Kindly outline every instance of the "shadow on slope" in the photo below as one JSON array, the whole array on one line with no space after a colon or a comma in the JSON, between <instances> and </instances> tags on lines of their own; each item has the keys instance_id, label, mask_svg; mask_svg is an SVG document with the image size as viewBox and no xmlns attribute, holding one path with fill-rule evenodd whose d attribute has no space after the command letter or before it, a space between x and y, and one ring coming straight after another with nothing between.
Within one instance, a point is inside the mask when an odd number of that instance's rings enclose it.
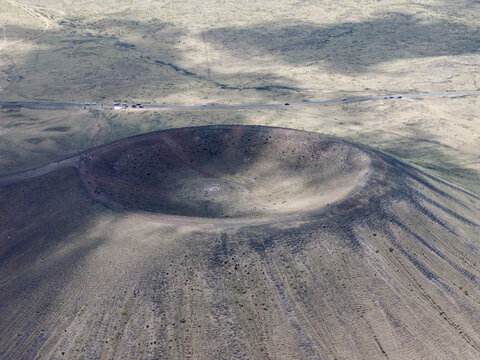
<instances>
[{"instance_id":1,"label":"shadow on slope","mask_svg":"<svg viewBox=\"0 0 480 360\"><path fill-rule=\"evenodd\" d=\"M478 180L480 176L479 172L472 168L467 167L468 163L465 158L459 159L462 155L457 150L434 139L428 133L420 134L416 133L411 136L400 135L393 132L379 130L366 132L357 135L347 136L352 141L374 145L387 153L391 154L406 161L421 167L444 179L461 185L469 189L476 194L480 194L480 188ZM475 161L475 157L470 156L472 162Z\"/></svg>"},{"instance_id":2,"label":"shadow on slope","mask_svg":"<svg viewBox=\"0 0 480 360\"><path fill-rule=\"evenodd\" d=\"M0 357L36 357L36 346L47 340L50 334L45 329L51 332L55 326L65 326L67 319L58 317L53 321L51 315L57 313L56 300L62 291L78 273L85 259L102 244L103 238L82 237L80 242L75 234L84 233L105 209L93 202L82 188L76 168L67 168L14 184L0 187L0 271L2 275L0 283L0 321L3 325L0 329ZM13 325L16 331L12 332Z\"/></svg>"},{"instance_id":3,"label":"shadow on slope","mask_svg":"<svg viewBox=\"0 0 480 360\"><path fill-rule=\"evenodd\" d=\"M266 354L297 358L321 358L325 353L337 358L361 358L376 359L402 357L405 348L397 344L409 343L408 353L418 358L435 359L441 353L450 358L475 358L480 352L479 281L478 207L469 202L480 198L401 162L393 157L359 145L372 158L371 175L367 183L342 201L295 220L273 219L267 223L226 223L209 219L200 225L177 220L165 228L164 217L130 208L118 213L112 213L96 202L84 190L75 168L65 169L0 189L2 230L0 258L7 281L2 283L0 317L0 348L6 358L67 356L139 358L207 358L213 354L218 358L259 358ZM128 153L123 171L136 171L132 184L140 187L154 185L146 173L164 153L143 160L149 147L141 147L137 153ZM97 216L110 213L115 220L104 229L111 241L84 235ZM199 162L212 156L223 145L214 141L198 142L197 155L190 158L179 149L180 158ZM99 156L100 177L106 177L115 169L99 148L90 155ZM302 165L304 155L312 154L307 145L304 154L294 154L287 164L293 172ZM251 156L261 158L267 145L261 142ZM233 151L245 151L236 139L229 139ZM176 133L174 138L191 144L191 138ZM91 254L84 268L78 266L87 254ZM167 161L166 165L173 167L177 161ZM72 233L78 243L69 241Z\"/></svg>"}]
</instances>

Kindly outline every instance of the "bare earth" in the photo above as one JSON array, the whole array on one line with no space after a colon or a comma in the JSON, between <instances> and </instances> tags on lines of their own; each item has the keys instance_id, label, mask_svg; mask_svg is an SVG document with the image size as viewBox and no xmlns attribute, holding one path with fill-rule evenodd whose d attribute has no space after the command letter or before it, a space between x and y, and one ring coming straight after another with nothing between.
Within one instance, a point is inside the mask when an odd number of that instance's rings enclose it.
<instances>
[{"instance_id":1,"label":"bare earth","mask_svg":"<svg viewBox=\"0 0 480 360\"><path fill-rule=\"evenodd\" d=\"M3 107L0 112L0 359L480 359L480 124L478 95L444 98L403 99L306 107L234 110L76 109L35 109ZM0 101L130 102L177 104L264 104L415 93L479 90L480 2L475 0L367 1L172 1L0 0Z\"/></svg>"},{"instance_id":2,"label":"bare earth","mask_svg":"<svg viewBox=\"0 0 480 360\"><path fill-rule=\"evenodd\" d=\"M124 140L82 155L76 165L1 187L1 242L2 304L0 348L6 358L199 358L255 358L324 359L345 358L472 359L480 355L478 245L479 197L369 148L314 134L274 128L213 126L161 132ZM224 192L231 192L233 201L228 201Z\"/></svg>"}]
</instances>

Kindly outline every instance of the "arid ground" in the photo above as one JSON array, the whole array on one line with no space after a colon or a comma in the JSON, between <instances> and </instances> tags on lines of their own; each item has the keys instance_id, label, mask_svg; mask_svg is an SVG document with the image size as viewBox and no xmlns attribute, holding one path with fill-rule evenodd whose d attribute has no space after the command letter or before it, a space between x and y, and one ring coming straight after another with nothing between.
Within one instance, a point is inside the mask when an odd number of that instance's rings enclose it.
<instances>
[{"instance_id":1,"label":"arid ground","mask_svg":"<svg viewBox=\"0 0 480 360\"><path fill-rule=\"evenodd\" d=\"M12 183L5 182L0 189L1 209L2 333L0 347L5 358L79 358L326 358L400 358L419 359L476 358L480 352L479 285L478 203L480 197L375 150L312 133L253 126L214 126L169 130L126 139L86 153L48 173Z\"/></svg>"},{"instance_id":2,"label":"arid ground","mask_svg":"<svg viewBox=\"0 0 480 360\"><path fill-rule=\"evenodd\" d=\"M440 98L398 99L299 107L232 110L98 109L39 109L7 107L0 108L0 359L480 359L480 127L478 95ZM55 1L0 0L0 101L121 102L152 104L260 104L402 94L479 90L480 2L476 0L368 1L161 1Z\"/></svg>"}]
</instances>

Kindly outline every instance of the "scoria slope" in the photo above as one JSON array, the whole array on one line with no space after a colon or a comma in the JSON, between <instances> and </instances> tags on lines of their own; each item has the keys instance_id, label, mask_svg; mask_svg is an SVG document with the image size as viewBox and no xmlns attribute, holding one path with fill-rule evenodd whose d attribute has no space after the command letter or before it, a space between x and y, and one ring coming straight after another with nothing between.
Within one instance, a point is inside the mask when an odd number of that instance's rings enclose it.
<instances>
[{"instance_id":1,"label":"scoria slope","mask_svg":"<svg viewBox=\"0 0 480 360\"><path fill-rule=\"evenodd\" d=\"M168 130L127 139L91 150L35 177L4 179L0 188L0 358L140 359L258 359L472 359L480 357L479 224L479 197L387 155L364 146L316 134L285 129L249 126L215 126Z\"/></svg>"}]
</instances>

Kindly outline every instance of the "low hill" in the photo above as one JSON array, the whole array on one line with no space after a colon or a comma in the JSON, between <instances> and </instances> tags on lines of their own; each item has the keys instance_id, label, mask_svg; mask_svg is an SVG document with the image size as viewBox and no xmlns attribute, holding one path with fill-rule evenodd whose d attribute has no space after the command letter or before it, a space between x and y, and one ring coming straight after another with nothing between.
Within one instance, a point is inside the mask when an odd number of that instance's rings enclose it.
<instances>
[{"instance_id":1,"label":"low hill","mask_svg":"<svg viewBox=\"0 0 480 360\"><path fill-rule=\"evenodd\" d=\"M472 359L480 357L479 224L480 198L451 183L406 164L389 155L364 146L313 133L256 126L209 126L162 131L118 141L37 171L2 180L0 194L0 358L95 358L290 359Z\"/></svg>"}]
</instances>

